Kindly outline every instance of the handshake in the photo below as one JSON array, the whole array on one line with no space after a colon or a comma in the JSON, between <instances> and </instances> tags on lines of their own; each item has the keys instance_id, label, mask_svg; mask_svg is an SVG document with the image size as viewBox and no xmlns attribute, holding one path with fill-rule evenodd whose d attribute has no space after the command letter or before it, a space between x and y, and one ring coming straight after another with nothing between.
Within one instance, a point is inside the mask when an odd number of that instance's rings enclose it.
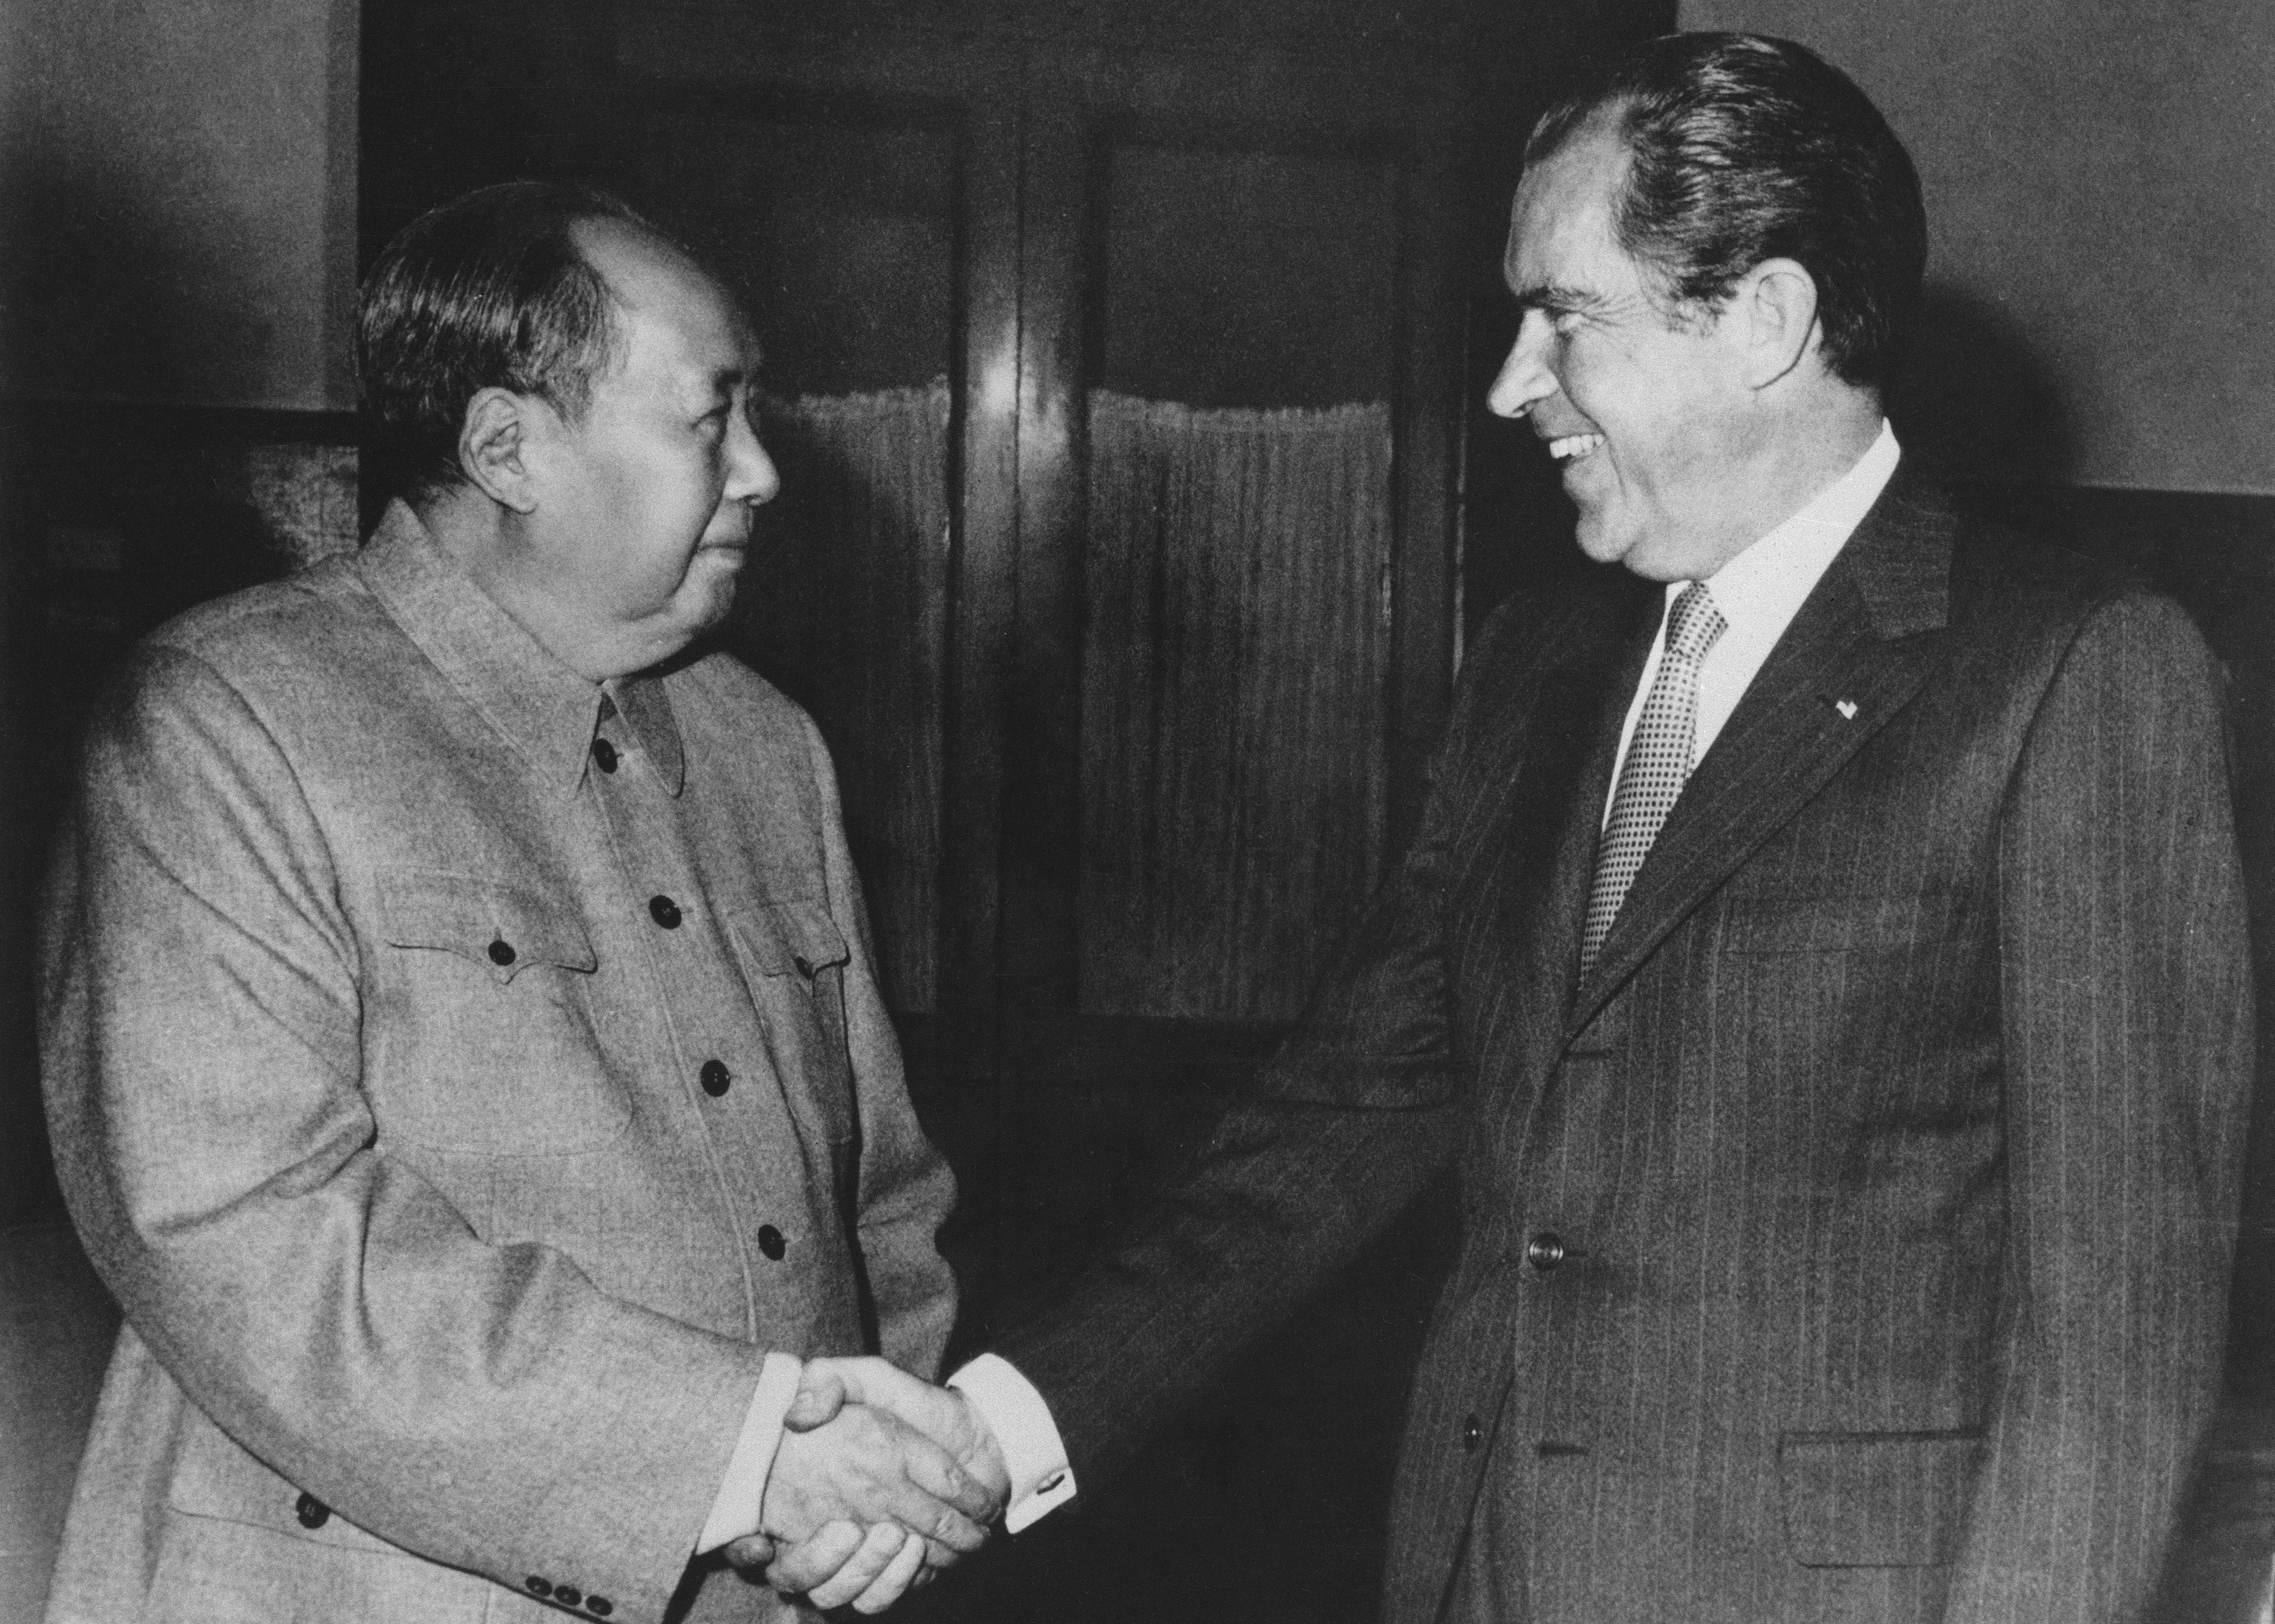
<instances>
[{"instance_id":1,"label":"handshake","mask_svg":"<svg viewBox=\"0 0 2275 1624\"><path fill-rule=\"evenodd\" d=\"M825 1609L850 1604L862 1613L879 1613L961 1556L979 1548L1011 1489L1004 1458L987 1424L963 1393L931 1386L877 1357L816 1358L806 1363L764 1492L759 1533L730 1543L725 1555L736 1567Z\"/></svg>"}]
</instances>

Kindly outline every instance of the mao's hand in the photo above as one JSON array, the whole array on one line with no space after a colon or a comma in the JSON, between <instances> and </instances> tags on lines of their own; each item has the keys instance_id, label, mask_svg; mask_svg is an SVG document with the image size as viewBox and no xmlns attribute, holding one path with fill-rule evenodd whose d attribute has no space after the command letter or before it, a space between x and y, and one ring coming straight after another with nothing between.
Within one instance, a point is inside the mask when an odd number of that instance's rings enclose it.
<instances>
[{"instance_id":1,"label":"mao's hand","mask_svg":"<svg viewBox=\"0 0 2275 1624\"><path fill-rule=\"evenodd\" d=\"M956 1460L959 1467L988 1489L994 1499L990 1515L1000 1510L1010 1490L1009 1472L1000 1448L984 1419L960 1391L926 1383L878 1356L812 1359L805 1365L798 1390L784 1419L788 1431L805 1431L830 1421L848 1402L885 1410L932 1439Z\"/></svg>"},{"instance_id":2,"label":"mao's hand","mask_svg":"<svg viewBox=\"0 0 2275 1624\"><path fill-rule=\"evenodd\" d=\"M862 1585L840 1597L835 1589L814 1599L825 1607L862 1596L878 1580L897 1580L891 1595L896 1598L927 1558L941 1566L981 1545L1001 1493L971 1477L948 1451L884 1410L853 1403L825 1421L785 1431L767 1479L760 1514L762 1540L738 1542L729 1549L729 1560L747 1567L769 1541L776 1548L826 1536L815 1551L833 1552L843 1546L848 1530L859 1537L841 1563L868 1573Z\"/></svg>"},{"instance_id":3,"label":"mao's hand","mask_svg":"<svg viewBox=\"0 0 2275 1624\"><path fill-rule=\"evenodd\" d=\"M786 1436L828 1425L850 1404L881 1409L932 1438L991 1496L990 1518L1009 1495L1009 1476L1001 1452L985 1423L960 1393L929 1386L878 1358L810 1361L786 1421ZM784 1593L804 1593L819 1607L851 1605L861 1613L880 1612L954 1560L956 1552L904 1536L896 1527L832 1522L791 1546L752 1539L729 1549L729 1559L744 1568L772 1561L768 1579Z\"/></svg>"}]
</instances>

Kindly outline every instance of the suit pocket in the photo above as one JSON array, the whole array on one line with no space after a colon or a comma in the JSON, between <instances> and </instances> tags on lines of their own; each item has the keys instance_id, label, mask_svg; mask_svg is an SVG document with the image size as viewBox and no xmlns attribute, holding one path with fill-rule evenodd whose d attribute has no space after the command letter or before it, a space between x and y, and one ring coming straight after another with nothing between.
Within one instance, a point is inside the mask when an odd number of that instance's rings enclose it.
<instances>
[{"instance_id":1,"label":"suit pocket","mask_svg":"<svg viewBox=\"0 0 2275 1624\"><path fill-rule=\"evenodd\" d=\"M1946 1564L1955 1556L1983 1441L1979 1429L1931 1431L1861 1433L1787 1432L1780 1440L1780 1489L1788 1547L1795 1560L1805 1567L1901 1567Z\"/></svg>"},{"instance_id":2,"label":"suit pocket","mask_svg":"<svg viewBox=\"0 0 2275 1624\"><path fill-rule=\"evenodd\" d=\"M382 1132L431 1149L495 1156L560 1156L598 1149L617 1137L631 1119L631 1099L606 1066L589 993L598 962L578 911L535 888L427 870L382 872L378 889L384 946L366 1018L370 1064L366 1081Z\"/></svg>"},{"instance_id":3,"label":"suit pocket","mask_svg":"<svg viewBox=\"0 0 2275 1624\"><path fill-rule=\"evenodd\" d=\"M826 906L817 900L767 901L734 909L727 918L777 1075L802 1118L808 1117L833 1144L850 1137L856 1126L843 981L850 950Z\"/></svg>"},{"instance_id":4,"label":"suit pocket","mask_svg":"<svg viewBox=\"0 0 2275 1624\"><path fill-rule=\"evenodd\" d=\"M1960 931L1969 917L1969 897L1958 891L1930 889L1910 894L1821 896L1748 895L1728 898L1722 909L1724 949L1742 954L1784 954L1820 952L1863 952L1923 947L1948 939Z\"/></svg>"}]
</instances>

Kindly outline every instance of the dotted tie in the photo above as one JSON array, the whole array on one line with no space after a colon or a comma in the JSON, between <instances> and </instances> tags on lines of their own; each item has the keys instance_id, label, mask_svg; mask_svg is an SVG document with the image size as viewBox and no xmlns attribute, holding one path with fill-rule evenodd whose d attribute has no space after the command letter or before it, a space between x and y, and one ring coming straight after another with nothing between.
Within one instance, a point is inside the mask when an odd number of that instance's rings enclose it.
<instances>
[{"instance_id":1,"label":"dotted tie","mask_svg":"<svg viewBox=\"0 0 2275 1624\"><path fill-rule=\"evenodd\" d=\"M1580 968L1583 977L1591 969L1634 879L1684 784L1691 768L1698 676L1704 655L1727 625L1703 583L1692 583L1678 596L1670 610L1665 653L1634 729L1599 847L1583 929Z\"/></svg>"}]
</instances>

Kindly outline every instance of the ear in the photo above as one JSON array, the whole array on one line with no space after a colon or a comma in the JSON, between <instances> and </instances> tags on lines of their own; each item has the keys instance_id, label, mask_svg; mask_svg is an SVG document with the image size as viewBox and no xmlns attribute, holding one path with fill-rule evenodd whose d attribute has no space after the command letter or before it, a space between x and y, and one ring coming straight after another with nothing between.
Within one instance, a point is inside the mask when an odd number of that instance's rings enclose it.
<instances>
[{"instance_id":1,"label":"ear","mask_svg":"<svg viewBox=\"0 0 2275 1624\"><path fill-rule=\"evenodd\" d=\"M501 505L523 515L534 510L537 492L525 456L542 404L495 385L477 392L466 408L457 447L459 466L468 481Z\"/></svg>"},{"instance_id":2,"label":"ear","mask_svg":"<svg viewBox=\"0 0 2275 1624\"><path fill-rule=\"evenodd\" d=\"M1745 348L1744 378L1753 389L1767 388L1790 374L1822 345L1822 329L1818 316L1818 291L1812 276L1795 260L1775 257L1760 263L1744 276L1724 307L1727 317L1735 320L1735 336Z\"/></svg>"}]
</instances>

